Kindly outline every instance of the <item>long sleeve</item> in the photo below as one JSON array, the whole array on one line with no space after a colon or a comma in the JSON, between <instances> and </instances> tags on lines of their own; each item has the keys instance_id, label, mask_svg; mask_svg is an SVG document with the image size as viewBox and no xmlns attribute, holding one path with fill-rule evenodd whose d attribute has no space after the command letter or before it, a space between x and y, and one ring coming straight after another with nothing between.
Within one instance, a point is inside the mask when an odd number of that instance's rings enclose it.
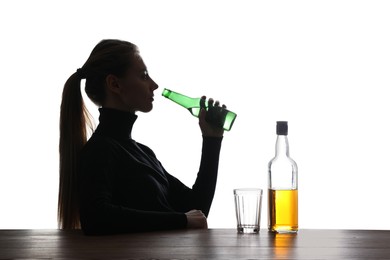
<instances>
[{"instance_id":1,"label":"long sleeve","mask_svg":"<svg viewBox=\"0 0 390 260\"><path fill-rule=\"evenodd\" d=\"M203 137L202 153L199 171L195 182L191 190L174 177L169 174L170 187L173 195L172 200L174 206L179 211L188 211L194 209L202 210L203 213L208 216L214 195L216 186L218 172L219 158L222 141L222 138L208 137Z\"/></svg>"}]
</instances>

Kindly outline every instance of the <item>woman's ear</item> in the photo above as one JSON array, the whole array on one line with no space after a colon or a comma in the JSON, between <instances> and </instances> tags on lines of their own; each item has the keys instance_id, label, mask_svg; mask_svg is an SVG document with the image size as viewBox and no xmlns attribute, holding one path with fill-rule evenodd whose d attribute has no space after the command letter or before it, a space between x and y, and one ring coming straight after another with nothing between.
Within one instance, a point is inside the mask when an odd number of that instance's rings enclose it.
<instances>
[{"instance_id":1,"label":"woman's ear","mask_svg":"<svg viewBox=\"0 0 390 260\"><path fill-rule=\"evenodd\" d=\"M121 89L120 90L119 78L112 74L108 74L110 75L107 75L106 80L107 89L110 91L115 92L113 93L119 94Z\"/></svg>"}]
</instances>

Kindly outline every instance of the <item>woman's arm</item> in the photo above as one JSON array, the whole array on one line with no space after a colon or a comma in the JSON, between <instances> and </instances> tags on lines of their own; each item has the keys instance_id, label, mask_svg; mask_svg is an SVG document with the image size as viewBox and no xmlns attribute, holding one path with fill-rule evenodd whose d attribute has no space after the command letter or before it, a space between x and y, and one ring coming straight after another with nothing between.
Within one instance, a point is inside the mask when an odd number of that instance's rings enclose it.
<instances>
[{"instance_id":1,"label":"woman's arm","mask_svg":"<svg viewBox=\"0 0 390 260\"><path fill-rule=\"evenodd\" d=\"M207 113L205 109L201 109L199 117L199 124L203 138L201 161L199 171L196 180L191 190L174 177L167 173L171 186L172 196L171 196L175 206L181 211L187 211L193 209L201 210L207 218L213 200L216 186L218 171L220 151L223 137L224 130L221 128L213 126L206 121ZM217 101L214 103L213 99L208 99L208 105L209 109L214 106L219 108L219 102ZM205 100L206 96L201 98ZM224 104L223 108L227 108Z\"/></svg>"},{"instance_id":2,"label":"woman's arm","mask_svg":"<svg viewBox=\"0 0 390 260\"><path fill-rule=\"evenodd\" d=\"M199 171L195 182L191 189L176 178L168 173L166 173L170 184L170 196L172 204L177 211L186 212L194 209L201 210L207 217L211 206L215 191L218 172L219 157L222 140L222 137L203 137L203 141L201 161Z\"/></svg>"}]
</instances>

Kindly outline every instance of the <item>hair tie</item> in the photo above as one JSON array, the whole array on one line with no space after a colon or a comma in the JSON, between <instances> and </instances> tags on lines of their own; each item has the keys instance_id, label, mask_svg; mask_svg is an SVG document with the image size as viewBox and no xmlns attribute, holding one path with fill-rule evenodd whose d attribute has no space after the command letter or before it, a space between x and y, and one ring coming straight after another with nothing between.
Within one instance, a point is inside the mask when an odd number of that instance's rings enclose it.
<instances>
[{"instance_id":1,"label":"hair tie","mask_svg":"<svg viewBox=\"0 0 390 260\"><path fill-rule=\"evenodd\" d=\"M78 77L78 78L83 79L87 78L86 77L85 71L81 68L77 69L76 73Z\"/></svg>"}]
</instances>

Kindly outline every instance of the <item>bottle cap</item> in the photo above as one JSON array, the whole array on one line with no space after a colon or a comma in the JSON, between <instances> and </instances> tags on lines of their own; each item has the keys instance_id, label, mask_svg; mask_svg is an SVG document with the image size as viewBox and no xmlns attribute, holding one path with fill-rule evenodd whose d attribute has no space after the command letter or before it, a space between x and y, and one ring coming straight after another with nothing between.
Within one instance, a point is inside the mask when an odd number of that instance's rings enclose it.
<instances>
[{"instance_id":1,"label":"bottle cap","mask_svg":"<svg viewBox=\"0 0 390 260\"><path fill-rule=\"evenodd\" d=\"M276 129L277 135L288 135L288 122L286 121L277 121L277 125Z\"/></svg>"}]
</instances>

